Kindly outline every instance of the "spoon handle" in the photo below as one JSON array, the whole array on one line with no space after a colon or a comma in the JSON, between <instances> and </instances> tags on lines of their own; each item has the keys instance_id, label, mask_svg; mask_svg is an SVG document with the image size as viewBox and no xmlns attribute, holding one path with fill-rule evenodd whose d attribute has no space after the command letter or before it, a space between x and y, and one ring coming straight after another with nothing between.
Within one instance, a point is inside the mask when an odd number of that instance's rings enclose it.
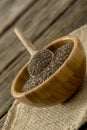
<instances>
[{"instance_id":1,"label":"spoon handle","mask_svg":"<svg viewBox=\"0 0 87 130\"><path fill-rule=\"evenodd\" d=\"M28 51L31 56L33 56L36 52L37 51L35 47L33 46L31 42L28 41L28 40L23 33L19 27L15 27L14 30L14 31L22 43Z\"/></svg>"}]
</instances>

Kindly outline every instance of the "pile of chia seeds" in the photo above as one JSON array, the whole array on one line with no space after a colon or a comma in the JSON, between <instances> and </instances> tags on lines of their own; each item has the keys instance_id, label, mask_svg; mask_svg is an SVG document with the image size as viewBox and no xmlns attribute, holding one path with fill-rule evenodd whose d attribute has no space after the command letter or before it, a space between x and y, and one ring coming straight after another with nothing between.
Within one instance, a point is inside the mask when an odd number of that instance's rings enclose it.
<instances>
[{"instance_id":1,"label":"pile of chia seeds","mask_svg":"<svg viewBox=\"0 0 87 130\"><path fill-rule=\"evenodd\" d=\"M32 77L36 76L42 72L51 62L53 58L53 55L51 51L47 49L42 49L44 50L39 50L33 57L30 62L30 63L28 67L28 71L31 76Z\"/></svg>"},{"instance_id":2,"label":"pile of chia seeds","mask_svg":"<svg viewBox=\"0 0 87 130\"><path fill-rule=\"evenodd\" d=\"M48 65L44 70L45 71L43 71L36 76L34 77L29 77L28 81L26 82L22 90L22 92L24 92L38 86L40 84L52 75L64 62L68 57L71 51L72 51L73 45L74 44L71 43L63 45L58 48L57 47L54 51L53 49L54 58L53 56L53 62L52 60L51 64Z\"/></svg>"}]
</instances>

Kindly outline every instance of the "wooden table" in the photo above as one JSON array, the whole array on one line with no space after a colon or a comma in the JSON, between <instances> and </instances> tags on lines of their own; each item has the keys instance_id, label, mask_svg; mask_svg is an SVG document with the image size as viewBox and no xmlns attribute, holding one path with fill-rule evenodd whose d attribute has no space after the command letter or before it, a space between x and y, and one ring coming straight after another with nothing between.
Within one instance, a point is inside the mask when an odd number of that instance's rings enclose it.
<instances>
[{"instance_id":1,"label":"wooden table","mask_svg":"<svg viewBox=\"0 0 87 130\"><path fill-rule=\"evenodd\" d=\"M40 49L53 40L59 38L59 37L67 34L77 28L87 23L87 0L24 0L0 0L0 130L1 130L4 121L6 117L8 111L12 104L14 99L11 95L10 90L12 82L14 78L23 65L29 60L30 56L14 33L13 30L14 26L17 25L23 30L25 34L31 42L35 45L37 49ZM78 130L84 130L87 128L87 123Z\"/></svg>"}]
</instances>

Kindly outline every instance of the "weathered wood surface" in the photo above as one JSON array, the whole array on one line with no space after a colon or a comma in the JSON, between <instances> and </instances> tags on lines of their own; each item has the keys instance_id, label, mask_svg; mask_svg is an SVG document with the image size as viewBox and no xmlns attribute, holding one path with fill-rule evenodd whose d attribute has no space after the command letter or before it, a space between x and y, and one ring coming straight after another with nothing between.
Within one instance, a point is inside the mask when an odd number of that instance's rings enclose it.
<instances>
[{"instance_id":1,"label":"weathered wood surface","mask_svg":"<svg viewBox=\"0 0 87 130\"><path fill-rule=\"evenodd\" d=\"M5 114L8 110L13 102L13 98L10 93L10 88L13 80L15 76L22 66L28 61L29 57L28 53L27 52L13 32L13 27L16 25L20 26L28 38L29 39L33 42L38 49L42 48L43 47L51 41L63 35L67 34L73 30L87 23L87 0L81 1L83 0L66 0L68 1L63 0L59 1L55 0L50 0L50 2L47 0L42 0L44 1L39 0L35 1L33 0L29 0L26 2L20 2L24 4L17 8L15 7L21 3L17 1L11 2L11 0L1 0L0 3L0 21L3 20L2 24L0 23L0 31L1 35L0 42L0 89L0 118L1 116L0 125L0 130L2 125L5 118ZM9 16L9 12L13 10L16 9L15 14L13 12L13 15ZM3 16L2 17L3 13L3 11L7 15ZM6 22L7 18L7 16L9 20ZM8 8L6 10L5 6L6 7ZM9 11L7 11L8 9L9 7ZM5 8L5 12L4 11Z\"/></svg>"},{"instance_id":2,"label":"weathered wood surface","mask_svg":"<svg viewBox=\"0 0 87 130\"><path fill-rule=\"evenodd\" d=\"M63 12L64 12L65 9L72 4L74 0L67 0L67 2L64 0L60 0L62 1L62 5L60 1L56 2L56 0L50 0L50 3L46 0L43 1L37 1L33 7L27 12L26 13L16 24L22 28L27 36L32 42L35 41L36 41L36 37L37 37L41 34L43 30L47 28L51 22ZM23 46L20 42L17 37L14 33L12 28L11 30L7 30L9 31L1 38L0 43L1 44L3 44L4 45L0 47L0 52L2 52L0 56L0 59L4 61L0 64L0 72L2 72L7 65L8 67L8 63L9 65L11 61L17 57L17 55L24 51L24 47ZM7 53L9 55L4 55ZM53 13L50 13L51 11ZM8 41L8 43L5 42ZM55 10L56 7L56 12ZM50 8L50 12L49 11ZM57 8L58 7L60 8Z\"/></svg>"},{"instance_id":3,"label":"weathered wood surface","mask_svg":"<svg viewBox=\"0 0 87 130\"><path fill-rule=\"evenodd\" d=\"M3 34L15 21L16 23L16 20L20 18L22 14L24 14L28 8L34 4L35 2L35 0L24 0L26 1L22 0L20 1L18 0L1 0L0 3L0 34ZM22 3L24 4L21 4Z\"/></svg>"}]
</instances>

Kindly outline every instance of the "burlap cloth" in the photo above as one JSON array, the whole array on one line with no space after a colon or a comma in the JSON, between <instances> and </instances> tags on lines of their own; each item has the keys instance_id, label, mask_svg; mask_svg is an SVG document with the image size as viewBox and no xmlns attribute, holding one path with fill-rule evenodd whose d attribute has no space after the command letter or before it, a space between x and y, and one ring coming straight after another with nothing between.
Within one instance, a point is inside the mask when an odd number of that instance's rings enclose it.
<instances>
[{"instance_id":1,"label":"burlap cloth","mask_svg":"<svg viewBox=\"0 0 87 130\"><path fill-rule=\"evenodd\" d=\"M73 98L70 99L70 100L63 104L59 104L51 107L44 108L40 108L28 106L18 102L19 101L15 101L8 113L8 114L7 118L3 127L3 130L78 130L78 129L83 123L87 121L87 71L86 74L83 85L80 88ZM82 27L71 33L73 34L78 37L79 37L82 42L84 47L86 51L86 56L87 54L87 25L86 25Z\"/></svg>"}]
</instances>

